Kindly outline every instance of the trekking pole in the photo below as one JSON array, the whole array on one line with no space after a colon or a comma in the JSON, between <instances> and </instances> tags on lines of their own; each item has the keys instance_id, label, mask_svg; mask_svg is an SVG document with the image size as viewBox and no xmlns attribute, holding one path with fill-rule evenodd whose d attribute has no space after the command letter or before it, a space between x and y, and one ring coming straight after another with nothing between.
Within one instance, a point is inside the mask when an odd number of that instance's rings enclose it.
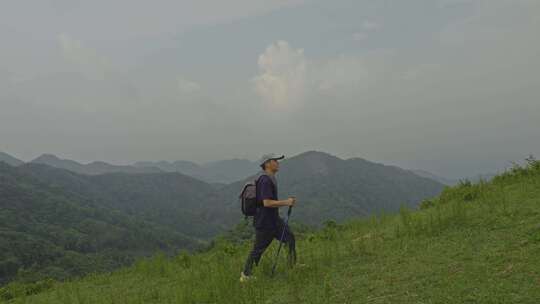
<instances>
[{"instance_id":1,"label":"trekking pole","mask_svg":"<svg viewBox=\"0 0 540 304\"><path fill-rule=\"evenodd\" d=\"M280 236L280 241L278 249L274 263L272 269L271 275L272 277L274 276L277 265L280 252L283 243L284 235L285 237L285 232L287 228L289 219L292 212L292 206L289 206L287 214L287 218L284 224L281 237Z\"/></svg>"}]
</instances>

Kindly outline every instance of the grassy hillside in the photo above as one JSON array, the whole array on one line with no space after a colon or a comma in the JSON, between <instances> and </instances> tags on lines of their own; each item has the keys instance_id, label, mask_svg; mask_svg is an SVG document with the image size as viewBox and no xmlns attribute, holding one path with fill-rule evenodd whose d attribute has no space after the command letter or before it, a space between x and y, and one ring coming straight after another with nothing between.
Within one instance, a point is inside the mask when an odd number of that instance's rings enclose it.
<instances>
[{"instance_id":1,"label":"grassy hillside","mask_svg":"<svg viewBox=\"0 0 540 304\"><path fill-rule=\"evenodd\" d=\"M298 244L299 264L294 270L285 269L283 258L275 278L269 276L271 260L275 253L275 246L268 251L256 272L257 280L244 285L237 281L249 244L234 245L221 239L207 252L195 255L182 254L172 259L159 255L152 259L141 260L132 267L108 274L94 275L67 283L44 282L32 285L11 284L0 291L2 298L11 303L526 303L535 304L540 298L540 163L530 160L526 168L517 167L487 183L472 184L464 182L453 188L448 188L437 199L423 202L422 210L414 212L404 208L396 215L383 215L340 225L330 222L319 232L302 236Z\"/></svg>"}]
</instances>

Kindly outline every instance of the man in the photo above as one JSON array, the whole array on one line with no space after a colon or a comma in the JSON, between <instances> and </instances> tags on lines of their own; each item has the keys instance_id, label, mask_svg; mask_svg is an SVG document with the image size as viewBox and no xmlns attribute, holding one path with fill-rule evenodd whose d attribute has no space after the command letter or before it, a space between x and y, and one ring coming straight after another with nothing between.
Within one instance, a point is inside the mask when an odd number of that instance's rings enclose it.
<instances>
[{"instance_id":1,"label":"man","mask_svg":"<svg viewBox=\"0 0 540 304\"><path fill-rule=\"evenodd\" d=\"M278 200L277 182L275 176L279 169L279 160L283 160L284 156L277 157L272 154L263 157L260 164L263 172L258 179L256 185L256 198L258 207L253 219L253 224L256 233L254 245L246 261L243 272L241 274L240 281L245 282L251 278L253 265L258 265L260 259L265 250L271 243L274 238L280 240L285 228L285 233L282 241L287 244L289 249L288 255L290 267L296 262L295 239L293 234L290 229L279 216L279 207L291 207L295 205L296 200L293 196L285 200Z\"/></svg>"}]
</instances>

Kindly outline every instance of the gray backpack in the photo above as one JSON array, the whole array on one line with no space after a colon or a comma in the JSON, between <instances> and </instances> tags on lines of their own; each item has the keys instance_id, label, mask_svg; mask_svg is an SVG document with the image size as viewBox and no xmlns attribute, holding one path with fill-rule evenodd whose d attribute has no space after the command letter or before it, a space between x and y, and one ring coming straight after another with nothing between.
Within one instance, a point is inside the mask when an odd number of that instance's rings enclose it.
<instances>
[{"instance_id":1,"label":"gray backpack","mask_svg":"<svg viewBox=\"0 0 540 304\"><path fill-rule=\"evenodd\" d=\"M241 204L241 209L242 213L245 217L254 216L259 205L256 198L257 188L257 184L261 176L259 176L256 180L250 181L245 184L243 188L239 197Z\"/></svg>"}]
</instances>

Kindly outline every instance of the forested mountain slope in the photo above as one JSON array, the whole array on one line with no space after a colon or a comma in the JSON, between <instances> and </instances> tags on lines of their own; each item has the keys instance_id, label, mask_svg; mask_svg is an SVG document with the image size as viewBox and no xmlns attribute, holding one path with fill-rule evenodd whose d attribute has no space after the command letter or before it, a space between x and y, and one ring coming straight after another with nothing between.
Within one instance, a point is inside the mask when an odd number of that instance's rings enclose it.
<instances>
[{"instance_id":1,"label":"forested mountain slope","mask_svg":"<svg viewBox=\"0 0 540 304\"><path fill-rule=\"evenodd\" d=\"M393 166L388 166L371 162L358 158L344 160L323 152L309 151L282 161L279 173L277 177L280 197L285 198L289 195L296 195L298 199L298 207L295 211L296 218L306 224L317 225L328 219L340 221L354 217L364 216L375 214L396 212L403 205L410 207L416 207L425 199L436 196L443 190L444 186L436 181L416 175L412 172ZM221 191L233 200L238 190L245 181L241 181L230 185ZM238 205L234 203L228 207L234 212Z\"/></svg>"},{"instance_id":2,"label":"forested mountain slope","mask_svg":"<svg viewBox=\"0 0 540 304\"><path fill-rule=\"evenodd\" d=\"M213 218L215 206L210 204L217 202L215 188L211 185L179 173L160 173L136 174L116 173L97 175L93 176L76 174L69 171L38 164L27 164L20 167L20 170L45 183L52 184L64 190L92 200L98 205L111 208L155 222L189 235L200 237L210 237L221 231L219 218Z\"/></svg>"},{"instance_id":3,"label":"forested mountain slope","mask_svg":"<svg viewBox=\"0 0 540 304\"><path fill-rule=\"evenodd\" d=\"M8 281L18 275L21 280L32 280L47 277L61 279L90 272L111 270L119 266L129 264L137 257L148 255L160 250L172 253L180 248L191 249L199 248L202 244L196 240L170 228L147 221L140 217L130 215L98 203L90 196L86 196L43 181L28 173L23 169L0 163L0 283Z\"/></svg>"}]
</instances>

